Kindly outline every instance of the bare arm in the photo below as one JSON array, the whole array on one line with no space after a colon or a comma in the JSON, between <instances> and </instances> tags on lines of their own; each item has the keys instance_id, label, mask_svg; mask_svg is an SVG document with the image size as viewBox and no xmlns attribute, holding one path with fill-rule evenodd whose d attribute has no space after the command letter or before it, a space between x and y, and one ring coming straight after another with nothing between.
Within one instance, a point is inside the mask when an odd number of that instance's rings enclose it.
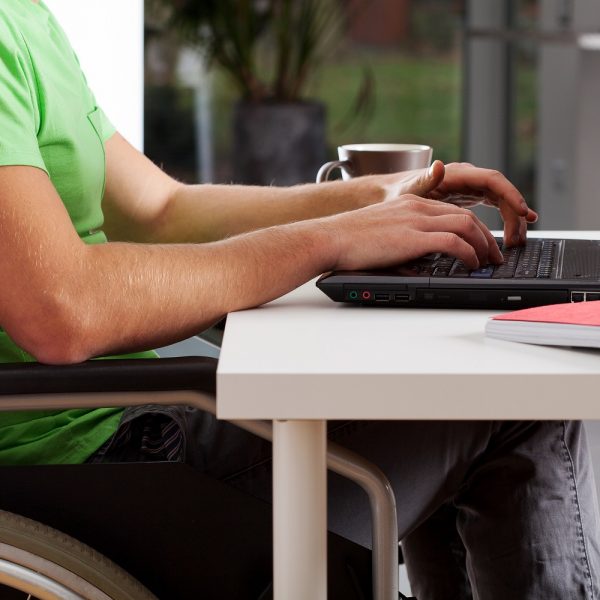
<instances>
[{"instance_id":1,"label":"bare arm","mask_svg":"<svg viewBox=\"0 0 600 600\"><path fill-rule=\"evenodd\" d=\"M213 244L158 245L115 243L87 246L79 239L59 198L46 175L42 171L29 167L0 167L0 247L3 259L0 263L0 276L3 281L0 309L0 323L16 342L43 362L76 362L97 355L151 347L179 339L206 327L229 311L259 304L280 295L319 273L334 262L321 229L299 225L270 230Z\"/></svg>"},{"instance_id":2,"label":"bare arm","mask_svg":"<svg viewBox=\"0 0 600 600\"><path fill-rule=\"evenodd\" d=\"M330 215L363 207L384 200L387 192L380 178L365 178L349 182L301 185L287 188L227 185L184 185L174 181L144 156L128 144L118 133L106 143L107 169L107 181L103 205L106 221L105 230L111 239L166 243L181 242L205 242L219 240L237 234L271 226Z\"/></svg>"},{"instance_id":3,"label":"bare arm","mask_svg":"<svg viewBox=\"0 0 600 600\"><path fill-rule=\"evenodd\" d=\"M429 252L444 251L463 259L469 267L502 259L489 233L468 210L411 196L333 216L273 227L207 244L145 244L113 242L87 247L77 235L61 201L45 173L32 167L0 167L0 277L3 283L0 299L0 323L16 342L42 362L57 363L77 362L94 356L153 347L176 340L203 329L228 312L258 305L281 295L327 269L391 265Z\"/></svg>"},{"instance_id":4,"label":"bare arm","mask_svg":"<svg viewBox=\"0 0 600 600\"><path fill-rule=\"evenodd\" d=\"M455 202L459 205L483 203L499 208L505 223L505 239L510 244L525 243L527 222L534 222L538 215L530 210L518 190L499 172L462 163L444 166L439 160L431 168L387 175L361 177L350 181L300 185L288 188L223 185L205 185L187 186L174 181L124 140L118 133L106 143L107 169L107 182L103 206L106 219L105 229L111 239L161 243L213 241L265 227L336 214L395 199L408 193L439 200Z\"/></svg>"}]
</instances>

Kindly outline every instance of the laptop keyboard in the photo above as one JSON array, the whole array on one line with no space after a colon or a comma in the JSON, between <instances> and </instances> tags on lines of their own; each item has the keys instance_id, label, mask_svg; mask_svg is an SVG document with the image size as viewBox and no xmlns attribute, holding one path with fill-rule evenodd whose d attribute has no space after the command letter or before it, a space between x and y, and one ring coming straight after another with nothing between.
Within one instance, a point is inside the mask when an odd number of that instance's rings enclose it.
<instances>
[{"instance_id":1,"label":"laptop keyboard","mask_svg":"<svg viewBox=\"0 0 600 600\"><path fill-rule=\"evenodd\" d=\"M522 279L546 279L551 277L559 245L556 240L541 240L530 239L525 246L505 248L501 240L497 240L505 262L500 265L488 265L475 270L468 269L462 261L442 254L430 255L412 264L417 268L420 275L428 275L432 277L455 277L485 279L507 278Z\"/></svg>"}]
</instances>

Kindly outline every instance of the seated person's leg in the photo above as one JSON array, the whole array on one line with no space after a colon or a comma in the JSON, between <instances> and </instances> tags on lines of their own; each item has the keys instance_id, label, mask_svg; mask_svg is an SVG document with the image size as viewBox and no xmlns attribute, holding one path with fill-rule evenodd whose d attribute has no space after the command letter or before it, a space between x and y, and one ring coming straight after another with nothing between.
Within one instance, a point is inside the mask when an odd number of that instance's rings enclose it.
<instances>
[{"instance_id":1,"label":"seated person's leg","mask_svg":"<svg viewBox=\"0 0 600 600\"><path fill-rule=\"evenodd\" d=\"M406 565L411 576L412 586L412 594L419 599L437 598L449 600L472 600L473 596L466 568L466 550L457 530L457 508L451 503L445 503L436 512L403 539L402 547Z\"/></svg>"},{"instance_id":2,"label":"seated person's leg","mask_svg":"<svg viewBox=\"0 0 600 600\"><path fill-rule=\"evenodd\" d=\"M582 422L573 421L544 422L500 424L487 451L474 464L455 502L459 510L458 529L467 549L467 567L472 581L481 598L538 598L563 600L567 598L598 598L600 555L598 532L598 508L593 475Z\"/></svg>"},{"instance_id":3,"label":"seated person's leg","mask_svg":"<svg viewBox=\"0 0 600 600\"><path fill-rule=\"evenodd\" d=\"M441 559L439 544L450 539L450 554L460 548L447 523L434 535L442 515L437 513L441 506L454 503L457 509L460 536L467 550L466 565L475 596L488 600L523 599L531 600L598 597L599 547L596 497L592 473L581 422L353 422L331 429L329 438L374 462L388 475L396 494L398 509L399 537L408 539L405 554L413 591L420 600L449 600L447 590L456 585L455 598L468 598L469 591L464 582L464 567L459 560L453 564L449 554L441 553L449 570L439 570L433 590L427 569L420 568L421 561ZM366 496L356 485L332 475L329 499L329 521L332 529L356 541L370 544L370 518ZM265 461L260 467L229 478L234 485L262 489L266 498L270 493L270 472ZM412 558L416 540L420 542L417 555Z\"/></svg>"},{"instance_id":4,"label":"seated person's leg","mask_svg":"<svg viewBox=\"0 0 600 600\"><path fill-rule=\"evenodd\" d=\"M466 565L475 596L488 599L596 598L599 554L597 510L594 484L581 424L577 422L370 422L329 423L329 438L377 464L387 475L397 496L399 539L406 539L405 554L413 591L420 600L448 600L448 590L456 588L454 597L464 600L470 597L457 537L452 531L453 514L439 508L454 504L458 513L458 531L467 550ZM270 444L198 410L185 411L186 460L204 472L263 499L271 500ZM360 543L370 545L370 512L366 494L354 484L330 473L329 520L331 530ZM433 590L430 570L423 566L429 561L442 563L449 568L436 569L436 582Z\"/></svg>"}]
</instances>

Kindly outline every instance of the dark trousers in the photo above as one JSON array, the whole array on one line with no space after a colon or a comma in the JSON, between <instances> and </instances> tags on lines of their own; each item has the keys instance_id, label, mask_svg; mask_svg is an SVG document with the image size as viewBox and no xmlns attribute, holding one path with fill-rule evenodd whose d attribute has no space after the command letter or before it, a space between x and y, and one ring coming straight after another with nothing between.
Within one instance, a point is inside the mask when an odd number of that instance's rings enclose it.
<instances>
[{"instance_id":1,"label":"dark trousers","mask_svg":"<svg viewBox=\"0 0 600 600\"><path fill-rule=\"evenodd\" d=\"M600 541L598 512L593 475L581 422L422 422L362 421L329 423L329 438L376 463L389 478L397 498L399 532L413 593L420 600L482 599L487 600L555 600L599 598ZM271 444L195 409L177 409L175 418L181 426L185 450L181 458L208 474L263 499L271 500ZM329 475L329 529L365 545L370 546L370 513L367 498L362 489L334 474ZM121 448L104 448L102 461L147 460L132 437L133 443Z\"/></svg>"}]
</instances>

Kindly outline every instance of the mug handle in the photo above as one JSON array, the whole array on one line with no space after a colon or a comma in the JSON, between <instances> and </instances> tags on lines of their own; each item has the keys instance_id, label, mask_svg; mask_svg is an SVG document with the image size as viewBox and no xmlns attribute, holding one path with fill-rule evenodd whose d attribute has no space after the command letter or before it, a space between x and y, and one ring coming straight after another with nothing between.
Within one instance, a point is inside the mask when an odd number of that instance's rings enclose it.
<instances>
[{"instance_id":1,"label":"mug handle","mask_svg":"<svg viewBox=\"0 0 600 600\"><path fill-rule=\"evenodd\" d=\"M350 161L346 160L339 160L335 161L332 161L324 164L319 170L316 177L316 183L321 183L327 181L332 171L338 168L345 170L349 173L351 172L351 165Z\"/></svg>"}]
</instances>

